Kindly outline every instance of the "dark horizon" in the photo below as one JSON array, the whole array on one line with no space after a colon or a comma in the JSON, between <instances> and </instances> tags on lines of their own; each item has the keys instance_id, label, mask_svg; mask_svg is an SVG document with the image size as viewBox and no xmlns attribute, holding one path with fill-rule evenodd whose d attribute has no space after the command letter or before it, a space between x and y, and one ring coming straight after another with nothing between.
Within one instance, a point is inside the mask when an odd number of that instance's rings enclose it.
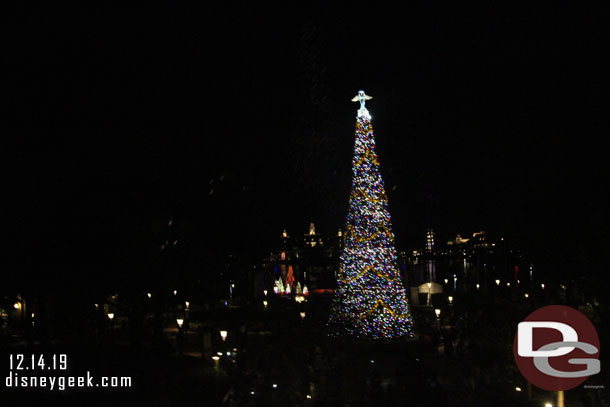
<instances>
[{"instance_id":1,"label":"dark horizon","mask_svg":"<svg viewBox=\"0 0 610 407\"><path fill-rule=\"evenodd\" d=\"M331 233L344 226L349 194L356 105L348 100L361 88L375 98L369 103L399 251L423 246L425 227L432 226L447 237L483 229L503 236L549 264L565 264L577 256L590 256L594 265L608 264L603 252L608 240L605 160L598 141L608 134L608 68L605 24L609 10L532 7L525 12L512 6L472 10L458 9L439 14L421 7L406 15L389 15L360 24L356 12L333 12L276 19L257 7L228 14L222 10L189 10L176 5L147 3L121 7L103 5L86 11L69 6L14 7L5 28L15 40L6 48L8 86L6 133L9 137L8 160L4 160L10 241L7 269L45 275L47 265L108 269L121 263L137 265L159 246L159 236L169 218L177 221L188 251L220 256L231 253L265 256L285 228L292 234L304 233L310 221L322 232Z\"/></svg>"}]
</instances>

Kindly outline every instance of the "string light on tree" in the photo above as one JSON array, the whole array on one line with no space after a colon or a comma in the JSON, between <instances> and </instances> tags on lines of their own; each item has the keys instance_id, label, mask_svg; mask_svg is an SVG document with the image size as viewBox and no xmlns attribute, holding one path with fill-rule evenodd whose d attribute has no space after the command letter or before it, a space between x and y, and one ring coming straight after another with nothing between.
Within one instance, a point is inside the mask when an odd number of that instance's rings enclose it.
<instances>
[{"instance_id":1,"label":"string light on tree","mask_svg":"<svg viewBox=\"0 0 610 407\"><path fill-rule=\"evenodd\" d=\"M401 281L388 208L388 202L379 168L379 162L376 152L371 116L365 106L365 101L373 98L360 91L353 101L361 103L357 118L353 164L352 192L349 201L349 208L344 236L344 242L340 268L338 274L338 284L331 310L329 322L329 335L334 336L350 336L374 339L408 337L413 335L413 325L407 300L406 291Z\"/></svg>"}]
</instances>

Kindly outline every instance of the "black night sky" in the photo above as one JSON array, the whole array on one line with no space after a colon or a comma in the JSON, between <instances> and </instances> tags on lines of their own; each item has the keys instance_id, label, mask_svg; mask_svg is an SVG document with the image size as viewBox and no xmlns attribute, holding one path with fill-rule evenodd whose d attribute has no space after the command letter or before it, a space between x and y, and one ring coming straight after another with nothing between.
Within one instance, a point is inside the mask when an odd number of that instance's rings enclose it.
<instances>
[{"instance_id":1,"label":"black night sky","mask_svg":"<svg viewBox=\"0 0 610 407\"><path fill-rule=\"evenodd\" d=\"M399 250L422 246L426 225L449 237L482 229L510 238L514 244L553 264L563 264L574 253L585 253L603 265L608 242L606 140L609 134L608 7L587 9L535 3L523 7L490 1L483 7L442 9L419 5L402 11L388 9L374 15L363 9L274 9L257 6L226 8L202 3L193 9L178 2L100 2L89 5L48 3L3 5L2 22L4 169L5 235L9 240L4 268L21 276L57 273L137 270L149 253L158 248L161 230L170 218L175 220L187 250L221 256L230 253L249 253L259 257L273 249L282 230L303 234L311 221L323 232L343 227L349 194L356 105L349 100L362 88L375 98L367 105L373 116L378 149Z\"/></svg>"}]
</instances>

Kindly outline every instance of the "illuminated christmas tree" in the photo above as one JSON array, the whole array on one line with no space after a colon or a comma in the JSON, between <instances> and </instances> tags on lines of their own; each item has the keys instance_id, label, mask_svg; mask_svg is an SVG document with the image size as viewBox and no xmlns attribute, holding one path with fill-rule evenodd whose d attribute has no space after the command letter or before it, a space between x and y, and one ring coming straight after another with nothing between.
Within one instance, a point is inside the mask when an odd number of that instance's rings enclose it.
<instances>
[{"instance_id":1,"label":"illuminated christmas tree","mask_svg":"<svg viewBox=\"0 0 610 407\"><path fill-rule=\"evenodd\" d=\"M274 288L274 292L277 294L281 294L283 295L285 291L284 289L284 285L282 281L281 277L279 277L278 280L276 280Z\"/></svg>"},{"instance_id":2,"label":"illuminated christmas tree","mask_svg":"<svg viewBox=\"0 0 610 407\"><path fill-rule=\"evenodd\" d=\"M403 285L397 265L397 259L387 200L375 150L375 143L370 114L365 107L365 101L372 98L361 91L352 101L360 101L356 126L352 188L344 238L344 245L338 277L338 284L332 306L329 322L329 335L334 336L350 336L364 338L393 338L413 336L413 325L407 301L406 291Z\"/></svg>"},{"instance_id":3,"label":"illuminated christmas tree","mask_svg":"<svg viewBox=\"0 0 610 407\"><path fill-rule=\"evenodd\" d=\"M288 269L288 273L286 277L286 285L291 287L294 285L295 281L293 269L291 264Z\"/></svg>"}]
</instances>

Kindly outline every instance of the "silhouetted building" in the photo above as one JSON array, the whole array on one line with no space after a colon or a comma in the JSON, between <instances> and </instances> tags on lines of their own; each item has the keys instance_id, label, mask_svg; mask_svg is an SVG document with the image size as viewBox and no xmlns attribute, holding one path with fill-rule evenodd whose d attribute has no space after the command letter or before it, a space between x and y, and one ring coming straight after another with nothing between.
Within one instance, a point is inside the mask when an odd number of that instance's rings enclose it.
<instances>
[{"instance_id":1,"label":"silhouetted building","mask_svg":"<svg viewBox=\"0 0 610 407\"><path fill-rule=\"evenodd\" d=\"M256 290L258 296L264 289L272 291L276 281L280 278L284 287L289 284L293 293L298 283L302 287L307 286L309 291L319 289L333 289L336 285L336 271L338 270L343 240L343 232L339 229L335 234L325 234L317 232L314 223L310 223L308 230L298 238L290 237L286 229L282 233L278 249L272 252L264 260L260 271L263 277Z\"/></svg>"}]
</instances>

